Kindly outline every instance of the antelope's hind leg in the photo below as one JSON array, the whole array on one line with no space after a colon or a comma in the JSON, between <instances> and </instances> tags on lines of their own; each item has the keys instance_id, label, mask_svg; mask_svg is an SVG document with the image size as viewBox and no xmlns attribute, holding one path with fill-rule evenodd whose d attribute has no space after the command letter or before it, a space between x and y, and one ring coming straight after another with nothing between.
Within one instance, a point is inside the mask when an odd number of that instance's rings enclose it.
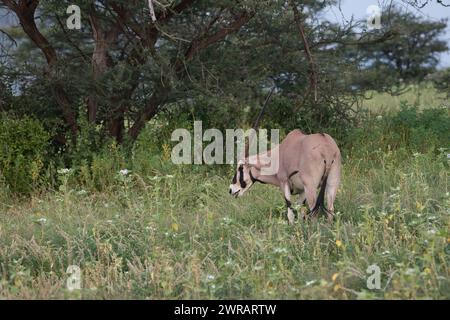
<instances>
[{"instance_id":1,"label":"antelope's hind leg","mask_svg":"<svg viewBox=\"0 0 450 320\"><path fill-rule=\"evenodd\" d=\"M309 208L308 216L306 216L312 218L317 221L318 211L321 209L316 207L317 196L316 191L317 187L305 186L305 191L306 201Z\"/></svg>"},{"instance_id":2,"label":"antelope's hind leg","mask_svg":"<svg viewBox=\"0 0 450 320\"><path fill-rule=\"evenodd\" d=\"M339 185L339 176L334 173L331 171L330 173L325 192L325 196L327 204L327 209L325 210L327 214L328 221L331 223L332 222L335 215L334 212L334 203Z\"/></svg>"}]
</instances>

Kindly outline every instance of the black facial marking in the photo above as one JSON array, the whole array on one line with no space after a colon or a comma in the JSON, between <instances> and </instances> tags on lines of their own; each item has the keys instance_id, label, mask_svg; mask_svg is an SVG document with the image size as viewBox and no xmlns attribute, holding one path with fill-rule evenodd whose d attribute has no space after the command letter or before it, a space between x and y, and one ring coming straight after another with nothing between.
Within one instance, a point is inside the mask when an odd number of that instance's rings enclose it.
<instances>
[{"instance_id":1,"label":"black facial marking","mask_svg":"<svg viewBox=\"0 0 450 320\"><path fill-rule=\"evenodd\" d=\"M242 188L245 189L246 185L246 181L245 183L244 178L243 167L244 166L240 165L239 170L239 182Z\"/></svg>"},{"instance_id":2,"label":"black facial marking","mask_svg":"<svg viewBox=\"0 0 450 320\"><path fill-rule=\"evenodd\" d=\"M232 180L232 184L236 184L237 180L237 173L234 174L236 175L234 175Z\"/></svg>"}]
</instances>

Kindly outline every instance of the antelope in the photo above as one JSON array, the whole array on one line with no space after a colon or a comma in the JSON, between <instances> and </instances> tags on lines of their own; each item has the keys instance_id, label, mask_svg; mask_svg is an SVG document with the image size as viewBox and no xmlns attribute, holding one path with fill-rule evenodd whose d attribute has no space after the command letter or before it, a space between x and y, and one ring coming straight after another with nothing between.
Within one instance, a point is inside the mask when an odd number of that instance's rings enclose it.
<instances>
[{"instance_id":1,"label":"antelope","mask_svg":"<svg viewBox=\"0 0 450 320\"><path fill-rule=\"evenodd\" d=\"M290 132L281 143L270 150L251 156L246 155L243 160L238 162L237 169L230 186L229 193L236 197L242 197L256 182L277 186L281 189L286 203L288 220L290 224L294 224L294 213L290 197L295 194L299 195L298 202L301 206L301 217L306 219L306 209L301 205L308 204L310 216L315 218L320 209L325 210L329 222L333 222L334 212L334 202L340 181L341 167L341 156L340 151L335 141L330 135L323 133L307 135L297 129ZM317 196L317 188L321 189ZM276 169L267 170L268 167ZM325 208L325 196L327 205Z\"/></svg>"}]
</instances>

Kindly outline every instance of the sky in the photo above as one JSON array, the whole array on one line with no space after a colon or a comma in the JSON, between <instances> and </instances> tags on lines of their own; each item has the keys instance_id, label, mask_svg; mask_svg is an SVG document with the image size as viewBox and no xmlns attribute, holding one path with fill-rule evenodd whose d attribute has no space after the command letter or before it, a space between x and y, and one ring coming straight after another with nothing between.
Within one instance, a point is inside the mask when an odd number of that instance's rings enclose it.
<instances>
[{"instance_id":1,"label":"sky","mask_svg":"<svg viewBox=\"0 0 450 320\"><path fill-rule=\"evenodd\" d=\"M325 11L325 18L331 21L342 23L343 17L347 20L349 20L353 14L354 20L367 19L366 9L371 5L378 5L381 9L391 2L390 0L379 0L381 1L373 0L340 0L341 13L338 6L331 7ZM434 0L430 0L428 4L423 8L419 10L412 7L400 0L396 0L392 2L403 9L424 17L424 19L438 21L443 18L449 18L449 20L445 35L441 39L447 42L450 48L450 7L445 7L439 4ZM448 51L445 53L440 55L440 62L438 66L441 68L450 67L450 52ZM450 0L444 1L444 3L450 4Z\"/></svg>"}]
</instances>

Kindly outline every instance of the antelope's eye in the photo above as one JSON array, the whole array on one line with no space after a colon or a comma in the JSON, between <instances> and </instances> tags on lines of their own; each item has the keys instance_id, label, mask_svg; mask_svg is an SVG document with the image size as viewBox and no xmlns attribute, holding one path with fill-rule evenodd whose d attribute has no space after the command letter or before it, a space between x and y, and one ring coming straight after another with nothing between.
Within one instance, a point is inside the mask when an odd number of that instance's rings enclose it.
<instances>
[{"instance_id":1,"label":"antelope's eye","mask_svg":"<svg viewBox=\"0 0 450 320\"><path fill-rule=\"evenodd\" d=\"M232 180L232 184L236 184L237 182L237 174L236 172Z\"/></svg>"}]
</instances>

